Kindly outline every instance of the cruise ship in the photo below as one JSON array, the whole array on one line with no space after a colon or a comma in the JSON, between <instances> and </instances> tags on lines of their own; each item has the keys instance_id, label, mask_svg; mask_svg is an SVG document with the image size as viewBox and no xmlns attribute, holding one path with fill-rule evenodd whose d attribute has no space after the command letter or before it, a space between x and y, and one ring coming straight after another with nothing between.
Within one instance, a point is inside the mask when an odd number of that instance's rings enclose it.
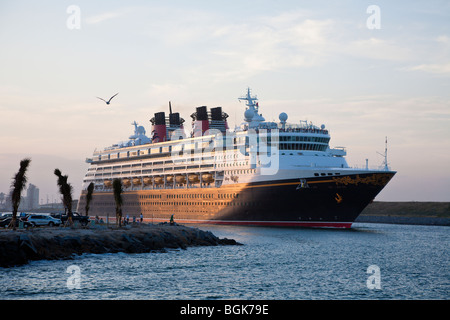
<instances>
[{"instance_id":1,"label":"cruise ship","mask_svg":"<svg viewBox=\"0 0 450 320\"><path fill-rule=\"evenodd\" d=\"M177 223L209 223L234 225L350 228L357 217L385 186L396 173L388 168L387 155L384 165L376 169L350 167L345 159L346 151L343 147L330 148L330 134L325 125L317 126L307 121L291 124L287 122L288 116L284 111L279 116L279 122L266 121L261 113L258 100L249 87L239 101L245 101L244 121L231 130L227 122L228 115L219 107L200 106L191 114L192 128L185 128L185 121L178 112L173 112L169 101L169 113L157 112L150 121L152 126L151 134L147 137L145 128L133 121L134 133L127 140L94 152L92 157L85 160L90 164L84 179L77 211L84 214L88 184L92 182L95 186L89 212L90 216L115 217L115 204L112 183L115 178L122 180L123 216L138 217L142 214L146 221L157 222L168 221L172 216Z\"/></svg>"}]
</instances>

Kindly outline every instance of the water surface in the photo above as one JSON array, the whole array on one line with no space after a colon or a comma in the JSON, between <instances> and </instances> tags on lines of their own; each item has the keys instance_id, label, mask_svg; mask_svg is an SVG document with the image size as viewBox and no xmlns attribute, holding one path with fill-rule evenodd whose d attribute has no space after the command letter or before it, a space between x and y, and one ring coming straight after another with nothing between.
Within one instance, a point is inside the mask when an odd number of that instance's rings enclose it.
<instances>
[{"instance_id":1,"label":"water surface","mask_svg":"<svg viewBox=\"0 0 450 320\"><path fill-rule=\"evenodd\" d=\"M204 230L209 230L219 237L234 238L244 246L194 247L183 250L171 250L166 253L124 254L85 254L72 260L52 261L34 261L27 265L6 269L0 268L0 299L249 299L406 299L448 299L450 294L449 247L449 227L355 223L353 228L349 230L213 226L206 225L198 226ZM67 268L73 265L79 268L79 290L67 284L75 274L67 273ZM366 282L370 276L379 276L374 283L378 283L381 289L369 289ZM377 275L367 273L368 266L375 266L380 269Z\"/></svg>"}]
</instances>

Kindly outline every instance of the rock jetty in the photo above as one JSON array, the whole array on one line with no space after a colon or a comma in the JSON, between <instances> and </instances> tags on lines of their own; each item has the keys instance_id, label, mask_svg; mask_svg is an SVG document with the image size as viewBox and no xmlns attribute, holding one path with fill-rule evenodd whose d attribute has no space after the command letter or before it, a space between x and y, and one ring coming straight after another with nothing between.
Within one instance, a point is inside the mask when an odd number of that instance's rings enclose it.
<instances>
[{"instance_id":1,"label":"rock jetty","mask_svg":"<svg viewBox=\"0 0 450 320\"><path fill-rule=\"evenodd\" d=\"M96 254L121 252L128 253L163 252L169 249L185 249L194 246L239 245L235 240L226 238L220 239L209 231L204 231L197 228L169 224L153 225L142 224L134 226L129 225L121 228L108 228L104 226L97 226L85 229L63 228L37 228L29 230L0 230L0 267L11 267L25 264L33 260L41 260L70 259L77 255L85 253L92 253Z\"/></svg>"}]
</instances>

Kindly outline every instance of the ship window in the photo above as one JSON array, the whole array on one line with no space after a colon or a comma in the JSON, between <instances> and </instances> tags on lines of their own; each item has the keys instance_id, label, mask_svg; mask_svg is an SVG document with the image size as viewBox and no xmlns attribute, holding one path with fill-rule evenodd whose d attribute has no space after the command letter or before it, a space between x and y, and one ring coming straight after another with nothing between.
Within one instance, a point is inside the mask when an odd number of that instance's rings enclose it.
<instances>
[{"instance_id":1,"label":"ship window","mask_svg":"<svg viewBox=\"0 0 450 320\"><path fill-rule=\"evenodd\" d=\"M314 176L319 176L319 173L314 173Z\"/></svg>"},{"instance_id":2,"label":"ship window","mask_svg":"<svg viewBox=\"0 0 450 320\"><path fill-rule=\"evenodd\" d=\"M326 174L325 173L321 173L321 176L325 176Z\"/></svg>"}]
</instances>

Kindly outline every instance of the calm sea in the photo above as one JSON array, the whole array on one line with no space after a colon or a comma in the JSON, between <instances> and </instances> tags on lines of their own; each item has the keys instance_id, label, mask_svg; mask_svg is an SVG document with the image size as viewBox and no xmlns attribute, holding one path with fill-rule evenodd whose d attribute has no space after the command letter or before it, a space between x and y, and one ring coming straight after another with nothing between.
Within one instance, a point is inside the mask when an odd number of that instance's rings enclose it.
<instances>
[{"instance_id":1,"label":"calm sea","mask_svg":"<svg viewBox=\"0 0 450 320\"><path fill-rule=\"evenodd\" d=\"M450 298L449 242L450 234L448 227L356 223L351 230L263 228L257 227L199 226L202 230L209 230L219 237L234 238L244 246L194 247L184 250L171 250L166 253L82 255L71 260L55 261L36 261L24 266L5 269L0 268L0 299L195 299L276 299L446 299Z\"/></svg>"}]
</instances>

